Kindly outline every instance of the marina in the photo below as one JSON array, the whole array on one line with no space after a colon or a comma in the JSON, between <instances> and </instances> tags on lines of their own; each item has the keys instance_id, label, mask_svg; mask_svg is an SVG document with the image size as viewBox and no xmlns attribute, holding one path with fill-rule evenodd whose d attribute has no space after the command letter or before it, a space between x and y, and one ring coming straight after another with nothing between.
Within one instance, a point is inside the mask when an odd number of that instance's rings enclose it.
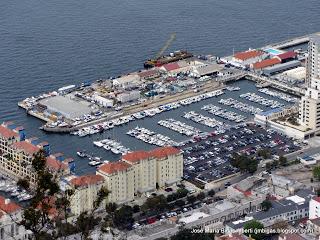
<instances>
[{"instance_id":1,"label":"marina","mask_svg":"<svg viewBox=\"0 0 320 240\"><path fill-rule=\"evenodd\" d=\"M210 105L206 105L201 108L203 110L205 110L212 114L216 116L218 116L224 119L226 119L230 121L235 121L233 122L239 123L245 120L247 118L243 116L231 111L228 111L212 104L208 104Z\"/></svg>"},{"instance_id":2,"label":"marina","mask_svg":"<svg viewBox=\"0 0 320 240\"><path fill-rule=\"evenodd\" d=\"M257 93L252 93L248 92L250 93L241 94L240 97L248 100L252 102L254 102L264 106L272 107L270 108L275 108L284 107L284 104L279 103L278 101L274 100L267 99L256 94Z\"/></svg>"},{"instance_id":3,"label":"marina","mask_svg":"<svg viewBox=\"0 0 320 240\"><path fill-rule=\"evenodd\" d=\"M158 147L167 146L178 146L179 144L171 139L170 137L159 134L152 131L148 129L142 127L138 127L137 125L137 127L133 129L128 131L127 134L128 135L135 138L140 140L151 145L160 146Z\"/></svg>"},{"instance_id":4,"label":"marina","mask_svg":"<svg viewBox=\"0 0 320 240\"><path fill-rule=\"evenodd\" d=\"M263 111L262 109L255 107L252 106L239 101L232 98L227 98L229 99L221 99L219 102L219 103L224 105L229 106L232 108L237 109L240 111L252 114L253 115L257 113L259 113Z\"/></svg>"},{"instance_id":5,"label":"marina","mask_svg":"<svg viewBox=\"0 0 320 240\"><path fill-rule=\"evenodd\" d=\"M179 133L190 137L201 133L203 132L196 128L179 121L177 121L173 119L165 119L167 120L162 120L158 121L158 124L161 126L165 127L174 131L179 132Z\"/></svg>"},{"instance_id":6,"label":"marina","mask_svg":"<svg viewBox=\"0 0 320 240\"><path fill-rule=\"evenodd\" d=\"M198 113L194 111L192 111L185 113L185 115L183 117L192 121L206 126L211 128L215 128L219 126L222 126L223 124L222 122L215 119L216 118L211 118Z\"/></svg>"}]
</instances>

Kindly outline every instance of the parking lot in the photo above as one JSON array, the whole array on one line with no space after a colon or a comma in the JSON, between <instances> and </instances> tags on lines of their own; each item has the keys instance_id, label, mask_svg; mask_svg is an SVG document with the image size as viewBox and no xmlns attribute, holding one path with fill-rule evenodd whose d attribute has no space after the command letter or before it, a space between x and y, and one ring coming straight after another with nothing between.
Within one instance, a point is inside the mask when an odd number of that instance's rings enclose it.
<instances>
[{"instance_id":1,"label":"parking lot","mask_svg":"<svg viewBox=\"0 0 320 240\"><path fill-rule=\"evenodd\" d=\"M299 146L295 145L293 141L285 136L278 133L270 129L266 130L261 127L254 124L244 124L234 126L226 130L218 132L216 131L209 134L209 136L199 138L195 138L191 140L184 146L181 149L184 155L184 178L188 180L201 182L204 183L213 181L233 174L240 171L236 168L230 165L230 161L234 152L252 157L258 155L257 152L262 149L268 149L274 157L284 155L299 150ZM260 157L256 157L257 161L261 159Z\"/></svg>"}]
</instances>

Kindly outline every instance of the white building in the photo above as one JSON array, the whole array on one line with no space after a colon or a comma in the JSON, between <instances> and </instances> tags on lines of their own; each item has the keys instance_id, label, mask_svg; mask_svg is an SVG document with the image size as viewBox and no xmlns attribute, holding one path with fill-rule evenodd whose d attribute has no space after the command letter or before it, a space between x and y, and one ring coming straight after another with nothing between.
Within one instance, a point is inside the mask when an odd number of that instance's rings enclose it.
<instances>
[{"instance_id":1,"label":"white building","mask_svg":"<svg viewBox=\"0 0 320 240\"><path fill-rule=\"evenodd\" d=\"M314 197L310 200L309 205L309 219L315 219L320 217L320 197Z\"/></svg>"},{"instance_id":2,"label":"white building","mask_svg":"<svg viewBox=\"0 0 320 240\"><path fill-rule=\"evenodd\" d=\"M112 107L114 103L115 102L111 99L106 98L96 94L93 95L93 100L97 102L99 104L104 107Z\"/></svg>"},{"instance_id":3,"label":"white building","mask_svg":"<svg viewBox=\"0 0 320 240\"><path fill-rule=\"evenodd\" d=\"M308 47L307 70L307 74L306 78L308 87L314 88L315 89L320 90L320 35L315 35L310 37L310 39Z\"/></svg>"},{"instance_id":4,"label":"white building","mask_svg":"<svg viewBox=\"0 0 320 240\"><path fill-rule=\"evenodd\" d=\"M21 215L22 217L22 210L21 206L20 206L15 203L10 201L10 199L5 199L4 197L0 196L0 240L12 240L19 239L24 240L29 239L29 236L31 236L31 232L27 231L23 226L20 226L16 223L22 220Z\"/></svg>"},{"instance_id":5,"label":"white building","mask_svg":"<svg viewBox=\"0 0 320 240\"><path fill-rule=\"evenodd\" d=\"M130 102L131 101L138 100L140 97L140 91L137 91L135 90L133 91L121 93L117 95L117 100L122 103Z\"/></svg>"},{"instance_id":6,"label":"white building","mask_svg":"<svg viewBox=\"0 0 320 240\"><path fill-rule=\"evenodd\" d=\"M139 84L140 84L140 76L136 74L131 74L117 78L112 81L113 82L113 86L117 87L128 88L136 86Z\"/></svg>"},{"instance_id":7,"label":"white building","mask_svg":"<svg viewBox=\"0 0 320 240\"><path fill-rule=\"evenodd\" d=\"M299 123L304 126L316 133L320 131L320 35L315 35L310 37L308 49L308 56L306 70L306 80L308 88L305 95L301 99L299 115Z\"/></svg>"}]
</instances>

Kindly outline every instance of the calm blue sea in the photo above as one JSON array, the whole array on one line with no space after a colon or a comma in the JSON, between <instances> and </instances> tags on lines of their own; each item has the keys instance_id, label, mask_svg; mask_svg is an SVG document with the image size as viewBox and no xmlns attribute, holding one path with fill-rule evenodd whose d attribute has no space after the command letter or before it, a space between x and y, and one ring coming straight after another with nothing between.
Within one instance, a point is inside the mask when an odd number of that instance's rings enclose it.
<instances>
[{"instance_id":1,"label":"calm blue sea","mask_svg":"<svg viewBox=\"0 0 320 240\"><path fill-rule=\"evenodd\" d=\"M94 1L74 0L63 1L59 0L46 1L42 0L12 0L0 2L0 121L12 120L26 127L30 136L37 136L50 142L55 152L64 152L68 155L75 157L75 151L81 149L96 152L106 159L116 159L113 155L98 151L93 147L92 142L96 137L81 139L65 135L47 134L37 129L42 123L34 118L26 115L24 111L17 107L17 102L29 96L56 89L62 86L110 76L115 76L142 68L144 60L155 55L173 32L177 32L177 38L168 51L179 49L186 49L198 54L212 54L221 56L231 54L233 50L238 51L279 41L292 37L319 31L320 14L319 16L320 0L269 0L265 1L249 0L163 0L159 1L141 0L98 0ZM134 149L147 146L123 137L124 130L116 129L110 133L113 137L132 143ZM83 173L87 163L79 161L78 173ZM142 122L138 125L147 125L155 123Z\"/></svg>"}]
</instances>

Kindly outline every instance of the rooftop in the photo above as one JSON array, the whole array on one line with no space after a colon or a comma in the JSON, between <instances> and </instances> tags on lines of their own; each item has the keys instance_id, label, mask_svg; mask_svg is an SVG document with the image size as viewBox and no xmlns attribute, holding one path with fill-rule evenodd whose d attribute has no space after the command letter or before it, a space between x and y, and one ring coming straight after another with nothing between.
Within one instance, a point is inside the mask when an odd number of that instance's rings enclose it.
<instances>
[{"instance_id":1,"label":"rooftop","mask_svg":"<svg viewBox=\"0 0 320 240\"><path fill-rule=\"evenodd\" d=\"M122 159L132 163L135 163L145 159L147 159L151 157L150 153L149 153L145 151L133 151L135 152L128 153L122 156Z\"/></svg>"},{"instance_id":2,"label":"rooftop","mask_svg":"<svg viewBox=\"0 0 320 240\"><path fill-rule=\"evenodd\" d=\"M234 58L239 59L245 61L243 60L248 60L248 59L257 57L262 55L263 53L263 52L256 50L249 50L251 51L241 52L234 54Z\"/></svg>"},{"instance_id":3,"label":"rooftop","mask_svg":"<svg viewBox=\"0 0 320 240\"><path fill-rule=\"evenodd\" d=\"M281 63L281 62L282 61L277 58L270 58L272 59L267 59L253 64L253 68L255 69L259 69L266 68L266 67L275 65Z\"/></svg>"},{"instance_id":4,"label":"rooftop","mask_svg":"<svg viewBox=\"0 0 320 240\"><path fill-rule=\"evenodd\" d=\"M176 148L169 146L167 147L162 147L151 150L149 153L153 156L157 158L162 158L167 157L173 155L179 154L180 152L180 150Z\"/></svg>"},{"instance_id":5,"label":"rooftop","mask_svg":"<svg viewBox=\"0 0 320 240\"><path fill-rule=\"evenodd\" d=\"M60 162L60 161L55 159L55 158L49 156L48 158L47 156L47 165L48 167L58 171L59 170L64 170L68 168L68 166L64 163Z\"/></svg>"},{"instance_id":6,"label":"rooftop","mask_svg":"<svg viewBox=\"0 0 320 240\"><path fill-rule=\"evenodd\" d=\"M98 171L103 172L101 173L112 174L120 171L124 171L131 167L131 165L123 161L116 161L118 162L114 162L106 163L102 165L98 168Z\"/></svg>"},{"instance_id":7,"label":"rooftop","mask_svg":"<svg viewBox=\"0 0 320 240\"><path fill-rule=\"evenodd\" d=\"M298 55L293 51L290 51L277 55L277 58L280 58L282 60L291 59L289 58L294 58Z\"/></svg>"},{"instance_id":8,"label":"rooftop","mask_svg":"<svg viewBox=\"0 0 320 240\"><path fill-rule=\"evenodd\" d=\"M21 207L15 203L10 201L9 199L9 202L6 202L6 199L4 197L0 196L0 210L1 210L6 213L10 214L15 212L21 209Z\"/></svg>"},{"instance_id":9,"label":"rooftop","mask_svg":"<svg viewBox=\"0 0 320 240\"><path fill-rule=\"evenodd\" d=\"M104 178L102 176L98 175L84 175L86 176L81 176L74 178L70 180L70 183L76 187L86 186L93 185L100 183L104 181Z\"/></svg>"},{"instance_id":10,"label":"rooftop","mask_svg":"<svg viewBox=\"0 0 320 240\"><path fill-rule=\"evenodd\" d=\"M5 127L1 125L0 126L0 136L2 136L4 138L9 139L7 138L17 137L19 136L18 133L17 133L12 130Z\"/></svg>"},{"instance_id":11,"label":"rooftop","mask_svg":"<svg viewBox=\"0 0 320 240\"><path fill-rule=\"evenodd\" d=\"M16 149L21 150L25 153L31 155L35 154L36 153L40 150L40 148L34 145L27 141L21 141L19 142L13 143L12 146Z\"/></svg>"}]
</instances>

